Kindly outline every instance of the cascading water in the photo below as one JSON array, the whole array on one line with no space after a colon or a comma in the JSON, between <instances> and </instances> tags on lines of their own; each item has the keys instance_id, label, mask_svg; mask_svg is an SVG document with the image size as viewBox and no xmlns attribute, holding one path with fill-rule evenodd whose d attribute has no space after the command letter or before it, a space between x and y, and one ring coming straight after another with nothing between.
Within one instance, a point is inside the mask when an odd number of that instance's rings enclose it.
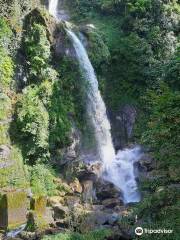
<instances>
[{"instance_id":1,"label":"cascading water","mask_svg":"<svg viewBox=\"0 0 180 240\"><path fill-rule=\"evenodd\" d=\"M88 84L87 87L87 113L94 131L97 144L98 157L104 164L105 168L109 166L112 161L115 157L115 153L114 148L112 142L110 130L110 124L107 117L106 112L106 108L98 88L98 82L93 68L86 51L84 47L76 35L71 31L67 30L69 36L72 41L76 54L82 73Z\"/></svg>"},{"instance_id":2,"label":"cascading water","mask_svg":"<svg viewBox=\"0 0 180 240\"><path fill-rule=\"evenodd\" d=\"M57 12L59 11L57 11L58 5L58 1L60 0L49 0L49 4L48 8L51 15L53 15L56 19L58 16Z\"/></svg>"},{"instance_id":3,"label":"cascading water","mask_svg":"<svg viewBox=\"0 0 180 240\"><path fill-rule=\"evenodd\" d=\"M140 152L138 147L131 149L127 149L123 151L119 151L115 156L115 151L113 146L110 129L110 124L106 113L106 109L105 105L98 88L98 81L91 63L88 57L86 50L81 42L74 32L68 29L67 28L67 33L72 42L73 46L75 50L76 56L79 63L82 74L88 85L87 86L86 94L87 100L87 114L94 132L97 145L98 160L100 160L103 166L103 172L102 176L108 181L113 183L118 189L122 191L124 200L125 203L134 202L138 202L140 199L139 194L137 190L137 186L134 171L134 163L139 160ZM49 6L49 12L57 19L61 20L57 13L58 0L51 0Z\"/></svg>"}]
</instances>

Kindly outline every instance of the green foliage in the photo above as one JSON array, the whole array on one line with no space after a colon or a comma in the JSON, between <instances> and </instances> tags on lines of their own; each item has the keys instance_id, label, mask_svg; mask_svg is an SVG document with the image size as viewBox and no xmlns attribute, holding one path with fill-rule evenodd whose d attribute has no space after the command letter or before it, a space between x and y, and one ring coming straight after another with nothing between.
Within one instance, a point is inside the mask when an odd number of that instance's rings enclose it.
<instances>
[{"instance_id":1,"label":"green foliage","mask_svg":"<svg viewBox=\"0 0 180 240\"><path fill-rule=\"evenodd\" d=\"M72 103L70 99L73 96L69 93L65 92L64 93L60 81L56 82L53 87L53 93L50 99L50 102L48 107L50 119L50 134L49 139L51 148L53 149L56 147L60 147L60 148L68 144L69 142L69 134L71 127L71 123L69 117L68 119L68 115L72 110Z\"/></svg>"},{"instance_id":2,"label":"green foliage","mask_svg":"<svg viewBox=\"0 0 180 240\"><path fill-rule=\"evenodd\" d=\"M168 84L175 90L180 90L180 48L179 46L176 50L175 54L172 57L168 62L165 67L165 74L164 78L167 84Z\"/></svg>"},{"instance_id":3,"label":"green foliage","mask_svg":"<svg viewBox=\"0 0 180 240\"><path fill-rule=\"evenodd\" d=\"M105 63L107 63L110 57L110 54L108 48L104 42L102 37L100 33L96 29L90 28L85 32L86 37L87 36L89 44L88 49L89 56L92 62L96 69L100 69L102 64Z\"/></svg>"},{"instance_id":4,"label":"green foliage","mask_svg":"<svg viewBox=\"0 0 180 240\"><path fill-rule=\"evenodd\" d=\"M57 191L56 189L57 187L55 183L54 182L55 177L55 173L51 167L47 165L42 164L38 164L31 167L30 166L28 167L29 173L30 183L32 191L36 196L49 196L56 195Z\"/></svg>"},{"instance_id":5,"label":"green foliage","mask_svg":"<svg viewBox=\"0 0 180 240\"><path fill-rule=\"evenodd\" d=\"M0 17L0 45L1 47L5 47L7 48L11 35L12 37L12 32L7 22L4 18Z\"/></svg>"},{"instance_id":6,"label":"green foliage","mask_svg":"<svg viewBox=\"0 0 180 240\"><path fill-rule=\"evenodd\" d=\"M7 89L9 86L13 76L14 72L14 65L12 60L8 53L8 46L10 39L12 33L10 28L5 20L5 19L0 17L0 88L3 89L3 88Z\"/></svg>"},{"instance_id":7,"label":"green foliage","mask_svg":"<svg viewBox=\"0 0 180 240\"><path fill-rule=\"evenodd\" d=\"M37 79L42 80L43 72L44 69L48 67L48 64L50 60L50 44L47 38L46 30L45 27L39 24L34 23L30 28L27 33L24 40L24 46L27 58L29 62L29 69L30 75L35 76Z\"/></svg>"},{"instance_id":8,"label":"green foliage","mask_svg":"<svg viewBox=\"0 0 180 240\"><path fill-rule=\"evenodd\" d=\"M178 149L180 142L180 103L180 92L174 92L167 87L164 83L160 88L156 90L152 90L148 92L147 102L150 109L150 117L148 122L148 126L146 130L143 135L142 139L143 143L147 144L153 148L156 157L160 162L164 166L178 166L178 160L180 156L180 152Z\"/></svg>"},{"instance_id":9,"label":"green foliage","mask_svg":"<svg viewBox=\"0 0 180 240\"><path fill-rule=\"evenodd\" d=\"M114 50L113 57L111 61L111 68L109 71L107 83L107 91L106 98L109 105L114 109L123 103L127 102L131 102L131 98L135 102L146 88L148 84L149 76L149 67L152 63L152 52L150 46L142 39L136 34L133 33L126 37L122 37L117 48Z\"/></svg>"},{"instance_id":10,"label":"green foliage","mask_svg":"<svg viewBox=\"0 0 180 240\"><path fill-rule=\"evenodd\" d=\"M78 233L61 233L54 236L46 236L42 239L45 240L104 240L105 238L110 236L111 235L111 231L110 230L102 229L103 230L98 230L82 235Z\"/></svg>"},{"instance_id":11,"label":"green foliage","mask_svg":"<svg viewBox=\"0 0 180 240\"><path fill-rule=\"evenodd\" d=\"M17 114L16 126L19 131L20 135L19 137L21 142L23 145L23 152L25 156L26 161L32 163L36 161L45 161L49 157L48 148L48 140L49 134L48 130L49 124L49 115L44 105L40 99L38 95L38 90L37 86L29 86L23 90L23 95L17 106L17 110L16 114Z\"/></svg>"},{"instance_id":12,"label":"green foliage","mask_svg":"<svg viewBox=\"0 0 180 240\"><path fill-rule=\"evenodd\" d=\"M179 216L180 218L178 207L179 209L179 204L178 197L179 191L176 187L166 188L160 187L158 190L150 195L147 195L143 200L137 207L133 214L138 216L138 218L142 220L143 224L141 225L143 228L154 229L158 229L163 227L165 229L172 229L173 233L168 236L168 234L164 235L163 234L155 235L151 235L151 239L166 239L168 240L173 239L177 240L179 235ZM148 239L149 235L144 235L142 239Z\"/></svg>"},{"instance_id":13,"label":"green foliage","mask_svg":"<svg viewBox=\"0 0 180 240\"><path fill-rule=\"evenodd\" d=\"M2 88L7 89L10 85L14 72L14 66L13 62L11 58L8 54L6 50L4 48L0 47L0 80L1 78L0 85L1 90Z\"/></svg>"}]
</instances>

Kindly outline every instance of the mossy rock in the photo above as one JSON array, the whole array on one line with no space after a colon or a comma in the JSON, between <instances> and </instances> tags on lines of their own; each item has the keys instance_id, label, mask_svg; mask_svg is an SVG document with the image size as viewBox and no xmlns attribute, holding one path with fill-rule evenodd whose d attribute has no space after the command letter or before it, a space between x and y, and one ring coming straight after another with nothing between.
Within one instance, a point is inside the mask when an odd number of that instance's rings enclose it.
<instances>
[{"instance_id":1,"label":"mossy rock","mask_svg":"<svg viewBox=\"0 0 180 240\"><path fill-rule=\"evenodd\" d=\"M0 124L6 123L5 122L11 115L11 102L10 98L6 95L2 93L0 93Z\"/></svg>"},{"instance_id":2,"label":"mossy rock","mask_svg":"<svg viewBox=\"0 0 180 240\"><path fill-rule=\"evenodd\" d=\"M12 229L17 227L25 223L26 223L27 219L26 220L27 208L27 193L26 195L25 191L19 191L21 190L12 192L5 193L1 193L0 200L0 213L1 211L0 218L0 228L5 229Z\"/></svg>"},{"instance_id":3,"label":"mossy rock","mask_svg":"<svg viewBox=\"0 0 180 240\"><path fill-rule=\"evenodd\" d=\"M28 180L27 180L22 157L21 153L18 148L14 147L16 146L11 146L10 151L10 153L8 159L3 159L5 158L0 157L0 188L25 188L29 186Z\"/></svg>"},{"instance_id":4,"label":"mossy rock","mask_svg":"<svg viewBox=\"0 0 180 240\"><path fill-rule=\"evenodd\" d=\"M34 211L30 211L28 215L28 220L26 230L28 231L32 231L32 232L36 231L40 231L40 232L45 230L49 227L49 223L47 221L44 217L45 216L40 215Z\"/></svg>"},{"instance_id":5,"label":"mossy rock","mask_svg":"<svg viewBox=\"0 0 180 240\"><path fill-rule=\"evenodd\" d=\"M39 197L34 197L31 201L31 209L36 213L39 215L43 216L44 215L46 211L47 199L45 196L41 196Z\"/></svg>"},{"instance_id":6,"label":"mossy rock","mask_svg":"<svg viewBox=\"0 0 180 240\"><path fill-rule=\"evenodd\" d=\"M35 8L34 10L29 13L26 17L25 22L25 29L27 29L32 26L33 26L34 23L42 25L46 28L47 37L50 42L54 41L52 36L54 31L56 27L56 23L54 19L45 8Z\"/></svg>"}]
</instances>

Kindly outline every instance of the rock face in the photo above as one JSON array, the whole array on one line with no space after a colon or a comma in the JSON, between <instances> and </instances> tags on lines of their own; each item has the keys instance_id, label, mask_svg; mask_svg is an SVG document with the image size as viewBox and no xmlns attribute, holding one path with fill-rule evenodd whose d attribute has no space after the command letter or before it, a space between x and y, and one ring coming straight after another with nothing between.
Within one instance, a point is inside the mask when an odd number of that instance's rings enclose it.
<instances>
[{"instance_id":1,"label":"rock face","mask_svg":"<svg viewBox=\"0 0 180 240\"><path fill-rule=\"evenodd\" d=\"M98 181L95 186L96 188L96 195L97 199L101 201L106 199L109 198L119 198L121 194L119 191L119 190L116 189L113 184L103 181Z\"/></svg>"},{"instance_id":2,"label":"rock face","mask_svg":"<svg viewBox=\"0 0 180 240\"><path fill-rule=\"evenodd\" d=\"M17 192L2 193L2 195L0 197L0 228L5 229L11 229L26 223L27 219L26 220L27 208L27 197L25 192L23 191L15 191Z\"/></svg>"},{"instance_id":3,"label":"rock face","mask_svg":"<svg viewBox=\"0 0 180 240\"><path fill-rule=\"evenodd\" d=\"M136 119L137 115L137 111L135 107L131 105L127 104L123 106L116 112L110 113L110 117L112 128L112 133L114 145L116 149L116 150L120 149L125 146L130 138L132 137L133 129Z\"/></svg>"},{"instance_id":4,"label":"rock face","mask_svg":"<svg viewBox=\"0 0 180 240\"><path fill-rule=\"evenodd\" d=\"M56 152L56 156L54 157L54 161L59 165L70 165L72 162L73 161L77 159L79 155L80 145L80 133L78 129L75 126L71 128L71 132L69 138L71 142L71 143L68 147L61 149L57 149Z\"/></svg>"},{"instance_id":5,"label":"rock face","mask_svg":"<svg viewBox=\"0 0 180 240\"><path fill-rule=\"evenodd\" d=\"M92 202L95 197L95 194L93 186L93 181L89 180L86 180L82 182L83 190L83 192L82 197L84 202L89 203L87 202Z\"/></svg>"}]
</instances>

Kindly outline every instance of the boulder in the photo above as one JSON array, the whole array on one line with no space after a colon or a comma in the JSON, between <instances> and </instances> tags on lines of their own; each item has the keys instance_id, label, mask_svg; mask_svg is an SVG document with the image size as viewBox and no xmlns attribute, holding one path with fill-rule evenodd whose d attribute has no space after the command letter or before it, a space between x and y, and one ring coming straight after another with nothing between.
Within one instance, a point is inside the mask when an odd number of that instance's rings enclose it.
<instances>
[{"instance_id":1,"label":"boulder","mask_svg":"<svg viewBox=\"0 0 180 240\"><path fill-rule=\"evenodd\" d=\"M58 205L53 206L54 215L54 219L56 220L60 219L64 219L69 213L69 211L68 207L64 206L60 204L56 204Z\"/></svg>"},{"instance_id":2,"label":"boulder","mask_svg":"<svg viewBox=\"0 0 180 240\"><path fill-rule=\"evenodd\" d=\"M47 198L43 196L39 197L35 197L32 199L31 200L31 210L35 211L37 214L42 216L45 215L46 212Z\"/></svg>"},{"instance_id":3,"label":"boulder","mask_svg":"<svg viewBox=\"0 0 180 240\"><path fill-rule=\"evenodd\" d=\"M97 199L101 201L108 198L119 198L121 196L121 192L111 183L104 181L101 180L101 181L96 182L95 185L96 191L96 195Z\"/></svg>"},{"instance_id":4,"label":"boulder","mask_svg":"<svg viewBox=\"0 0 180 240\"><path fill-rule=\"evenodd\" d=\"M51 226L55 226L55 224L53 216L53 212L51 208L46 208L44 212L43 211L43 215L42 212L39 213L35 211L31 210L28 214L28 220L26 228L26 231L30 231L32 232L37 231L42 232L49 228ZM35 239L37 239L36 237Z\"/></svg>"},{"instance_id":5,"label":"boulder","mask_svg":"<svg viewBox=\"0 0 180 240\"><path fill-rule=\"evenodd\" d=\"M59 196L63 197L68 194L70 195L74 193L73 192L70 186L64 181L60 178L58 178L55 180L57 187Z\"/></svg>"},{"instance_id":6,"label":"boulder","mask_svg":"<svg viewBox=\"0 0 180 240\"><path fill-rule=\"evenodd\" d=\"M95 229L97 229L106 225L112 225L116 222L118 221L118 214L114 213L110 213L99 211L93 212L95 211L88 211L90 212L86 213L83 219L83 221L80 225L80 231L84 233L87 232L91 231Z\"/></svg>"},{"instance_id":7,"label":"boulder","mask_svg":"<svg viewBox=\"0 0 180 240\"><path fill-rule=\"evenodd\" d=\"M117 198L108 198L110 199L106 199L102 201L102 204L107 208L114 208L114 207L123 205L123 201Z\"/></svg>"},{"instance_id":8,"label":"boulder","mask_svg":"<svg viewBox=\"0 0 180 240\"><path fill-rule=\"evenodd\" d=\"M81 194L82 192L82 187L78 179L76 178L71 184L70 182L70 186L71 188L74 193L78 193Z\"/></svg>"},{"instance_id":9,"label":"boulder","mask_svg":"<svg viewBox=\"0 0 180 240\"><path fill-rule=\"evenodd\" d=\"M26 220L27 208L28 204L27 203L27 196L25 192L20 190L18 191L3 193L1 193L0 198L0 228L5 229L12 229L17 227L25 223L26 223L27 219Z\"/></svg>"},{"instance_id":10,"label":"boulder","mask_svg":"<svg viewBox=\"0 0 180 240\"><path fill-rule=\"evenodd\" d=\"M66 196L65 198L65 202L67 206L71 208L76 206L80 204L80 198L76 196Z\"/></svg>"},{"instance_id":11,"label":"boulder","mask_svg":"<svg viewBox=\"0 0 180 240\"><path fill-rule=\"evenodd\" d=\"M4 159L8 159L10 155L11 151L9 146L5 145L0 145L0 158Z\"/></svg>"},{"instance_id":12,"label":"boulder","mask_svg":"<svg viewBox=\"0 0 180 240\"><path fill-rule=\"evenodd\" d=\"M60 204L64 204L64 198L60 196L53 196L48 198L48 203L50 206L54 206Z\"/></svg>"}]
</instances>

